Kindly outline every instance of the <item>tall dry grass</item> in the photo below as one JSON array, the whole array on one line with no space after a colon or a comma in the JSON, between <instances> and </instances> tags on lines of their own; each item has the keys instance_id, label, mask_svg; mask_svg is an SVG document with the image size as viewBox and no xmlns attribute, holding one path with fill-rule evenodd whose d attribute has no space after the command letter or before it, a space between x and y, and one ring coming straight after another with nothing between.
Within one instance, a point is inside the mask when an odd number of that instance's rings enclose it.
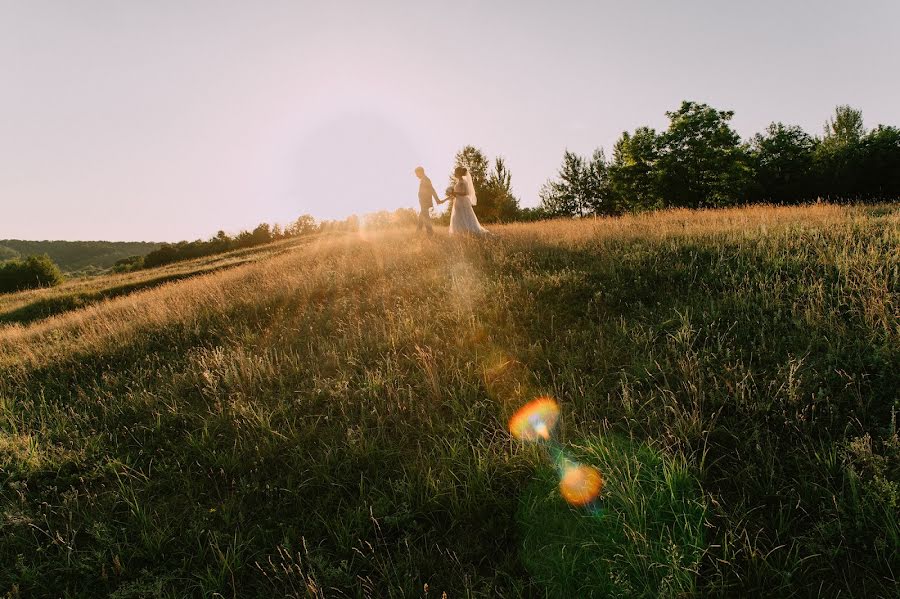
<instances>
[{"instance_id":1,"label":"tall dry grass","mask_svg":"<svg viewBox=\"0 0 900 599\"><path fill-rule=\"evenodd\" d=\"M659 596L759 594L891 595L898 587L900 443L895 429L898 406L900 214L895 207L860 208L823 205L798 208L758 207L716 211L673 211L620 218L502 226L491 240L426 239L406 230L322 238L252 262L194 276L107 299L41 320L0 327L0 592L39 596L183 596L187 595L408 596L446 591L452 596ZM535 451L510 440L505 421L522 402L544 392L558 398L564 411L559 433L566 451L601 468L607 479L602 515L570 510L557 495L553 468ZM120 278L90 281L95 293L122 285Z\"/></svg>"}]
</instances>

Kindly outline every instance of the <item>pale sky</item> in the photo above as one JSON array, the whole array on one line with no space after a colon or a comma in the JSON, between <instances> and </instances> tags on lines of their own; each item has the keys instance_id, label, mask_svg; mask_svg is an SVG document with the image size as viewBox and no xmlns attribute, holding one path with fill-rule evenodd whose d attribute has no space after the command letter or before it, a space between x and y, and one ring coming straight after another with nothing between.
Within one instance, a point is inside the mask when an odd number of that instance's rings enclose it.
<instances>
[{"instance_id":1,"label":"pale sky","mask_svg":"<svg viewBox=\"0 0 900 599\"><path fill-rule=\"evenodd\" d=\"M304 212L323 218L416 205L415 166L422 164L442 191L456 150L469 143L508 160L514 188L523 205L536 205L541 184L555 174L565 148L587 154L600 145L609 153L620 132L644 125L665 128L665 113L689 98L737 112L732 124L745 139L777 119L817 134L837 103L861 108L868 126L900 123L900 4L897 0L839 1L618 0L345 1L335 0L0 0L0 238L57 239L167 240L207 238L220 229L232 232L263 222L288 222Z\"/></svg>"}]
</instances>

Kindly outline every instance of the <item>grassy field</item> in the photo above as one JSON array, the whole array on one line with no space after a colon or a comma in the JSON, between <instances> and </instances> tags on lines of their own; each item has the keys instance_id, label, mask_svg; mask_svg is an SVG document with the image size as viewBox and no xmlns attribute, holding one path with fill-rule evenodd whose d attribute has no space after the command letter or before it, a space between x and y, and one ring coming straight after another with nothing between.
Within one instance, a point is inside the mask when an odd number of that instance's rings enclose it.
<instances>
[{"instance_id":1,"label":"grassy field","mask_svg":"<svg viewBox=\"0 0 900 599\"><path fill-rule=\"evenodd\" d=\"M900 295L900 209L823 206L668 212L636 217L503 226L491 240L426 239L407 231L324 237L269 249L267 254L177 265L172 272L158 270L0 298L0 410L0 596L442 597L737 596L896 596L900 590ZM600 510L573 509L559 497L557 473L538 447L511 440L505 423L522 403L544 394L557 398L563 413L557 436L567 454L601 469L606 481Z\"/></svg>"},{"instance_id":2,"label":"grassy field","mask_svg":"<svg viewBox=\"0 0 900 599\"><path fill-rule=\"evenodd\" d=\"M161 267L118 274L71 279L58 286L31 290L13 294L0 294L0 325L10 323L25 324L59 314L98 303L105 299L131 294L138 291L155 287L163 284L229 268L283 253L303 241L291 240L258 247L234 251L224 255L219 254L188 262L178 262Z\"/></svg>"}]
</instances>

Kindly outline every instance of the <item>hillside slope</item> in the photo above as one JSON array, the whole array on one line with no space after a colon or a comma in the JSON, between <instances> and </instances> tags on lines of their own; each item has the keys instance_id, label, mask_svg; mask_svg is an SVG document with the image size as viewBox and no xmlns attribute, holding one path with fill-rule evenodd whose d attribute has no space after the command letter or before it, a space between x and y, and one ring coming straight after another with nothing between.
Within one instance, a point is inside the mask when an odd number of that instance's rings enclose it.
<instances>
[{"instance_id":1,"label":"hillside slope","mask_svg":"<svg viewBox=\"0 0 900 599\"><path fill-rule=\"evenodd\" d=\"M665 596L767 594L895 596L900 589L900 449L895 422L900 382L900 210L817 207L696 212L674 211L638 217L501 226L491 240L426 239L407 231L316 238L259 260L99 301L43 320L0 325L0 590L30 596L371 596ZM560 452L600 468L607 482L598 510L571 509L558 495L556 471L538 448L513 441L505 429L509 416L523 403L545 393L561 402Z\"/></svg>"},{"instance_id":2,"label":"hillside slope","mask_svg":"<svg viewBox=\"0 0 900 599\"><path fill-rule=\"evenodd\" d=\"M76 272L94 269L101 270L111 267L118 260L136 255L144 255L161 247L161 243L149 242L70 241L46 241L0 240L0 260L31 255L47 254L65 272Z\"/></svg>"},{"instance_id":3,"label":"hillside slope","mask_svg":"<svg viewBox=\"0 0 900 599\"><path fill-rule=\"evenodd\" d=\"M12 294L0 294L0 324L9 323L27 324L40 319L97 303L106 299L123 296L171 282L226 269L271 257L288 251L302 241L296 240L287 240L210 256L190 261L179 262L156 268L140 269L132 272L70 279L57 286L30 290Z\"/></svg>"}]
</instances>

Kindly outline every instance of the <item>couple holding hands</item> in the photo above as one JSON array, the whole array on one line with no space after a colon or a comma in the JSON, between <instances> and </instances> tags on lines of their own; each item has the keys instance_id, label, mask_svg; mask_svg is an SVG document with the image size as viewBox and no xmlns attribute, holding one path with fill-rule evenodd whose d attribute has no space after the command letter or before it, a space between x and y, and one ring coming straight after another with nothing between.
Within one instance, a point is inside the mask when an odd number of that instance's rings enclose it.
<instances>
[{"instance_id":1,"label":"couple holding hands","mask_svg":"<svg viewBox=\"0 0 900 599\"><path fill-rule=\"evenodd\" d=\"M476 192L470 175L465 167L460 166L455 169L454 173L455 183L446 189L446 198L441 199L434 189L430 179L426 176L423 167L419 166L414 171L420 181L418 194L420 209L417 226L417 232L424 226L429 234L433 232L430 213L434 200L441 204L447 201L452 201L451 216L449 230L450 235L463 234L485 235L489 233L486 229L481 226L473 209L477 202Z\"/></svg>"}]
</instances>

